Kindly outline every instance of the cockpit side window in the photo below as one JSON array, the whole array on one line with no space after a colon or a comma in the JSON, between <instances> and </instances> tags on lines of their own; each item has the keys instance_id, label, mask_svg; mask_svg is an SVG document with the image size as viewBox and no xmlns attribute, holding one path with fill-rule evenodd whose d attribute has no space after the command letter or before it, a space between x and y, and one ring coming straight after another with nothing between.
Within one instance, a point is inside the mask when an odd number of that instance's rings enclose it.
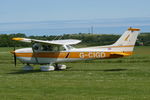
<instances>
[{"instance_id":1,"label":"cockpit side window","mask_svg":"<svg viewBox=\"0 0 150 100\"><path fill-rule=\"evenodd\" d=\"M65 51L66 50L63 46L55 45L48 45L36 43L33 45L33 49L36 51L49 51L56 52L57 50L57 52L61 51Z\"/></svg>"}]
</instances>

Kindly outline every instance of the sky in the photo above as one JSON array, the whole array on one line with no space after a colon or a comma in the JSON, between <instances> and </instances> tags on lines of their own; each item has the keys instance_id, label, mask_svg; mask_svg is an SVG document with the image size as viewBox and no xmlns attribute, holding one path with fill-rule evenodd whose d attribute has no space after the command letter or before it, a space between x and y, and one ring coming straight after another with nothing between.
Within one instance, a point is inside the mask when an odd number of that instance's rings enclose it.
<instances>
[{"instance_id":1,"label":"sky","mask_svg":"<svg viewBox=\"0 0 150 100\"><path fill-rule=\"evenodd\" d=\"M49 34L49 33L58 34L70 33L79 32L87 32L89 31L91 26L95 27L95 32L100 33L111 33L113 31L118 32L122 32L122 29L131 25L131 26L135 26L142 27L144 32L145 31L149 31L150 33L150 30L148 30L149 25L150 13L149 14L150 8L150 0L0 0L0 34L5 33L16 33L23 32L29 34ZM108 28L112 29L115 27L116 30L108 31Z\"/></svg>"}]
</instances>

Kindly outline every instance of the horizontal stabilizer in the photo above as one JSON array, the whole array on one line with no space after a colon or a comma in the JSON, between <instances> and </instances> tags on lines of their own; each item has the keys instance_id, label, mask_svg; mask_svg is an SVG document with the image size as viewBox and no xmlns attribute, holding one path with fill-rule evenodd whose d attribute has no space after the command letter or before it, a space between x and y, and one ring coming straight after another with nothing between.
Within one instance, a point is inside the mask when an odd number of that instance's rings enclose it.
<instances>
[{"instance_id":1,"label":"horizontal stabilizer","mask_svg":"<svg viewBox=\"0 0 150 100\"><path fill-rule=\"evenodd\" d=\"M140 29L136 28L130 28L132 27L128 28L128 31L140 31Z\"/></svg>"},{"instance_id":2,"label":"horizontal stabilizer","mask_svg":"<svg viewBox=\"0 0 150 100\"><path fill-rule=\"evenodd\" d=\"M114 56L130 56L132 54L126 53L122 53L124 52L117 53L113 52L109 55Z\"/></svg>"}]
</instances>

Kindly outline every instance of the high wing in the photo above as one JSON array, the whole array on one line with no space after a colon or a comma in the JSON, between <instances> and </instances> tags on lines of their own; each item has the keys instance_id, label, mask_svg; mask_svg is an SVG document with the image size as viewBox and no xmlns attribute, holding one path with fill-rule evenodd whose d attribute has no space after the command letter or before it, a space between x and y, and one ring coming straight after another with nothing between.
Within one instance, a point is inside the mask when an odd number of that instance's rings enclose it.
<instances>
[{"instance_id":1,"label":"high wing","mask_svg":"<svg viewBox=\"0 0 150 100\"><path fill-rule=\"evenodd\" d=\"M81 40L73 39L59 40L46 41L42 40L31 39L25 38L12 38L12 40L20 41L24 42L33 43L41 43L48 44L61 45L72 45L77 44L81 42Z\"/></svg>"}]
</instances>

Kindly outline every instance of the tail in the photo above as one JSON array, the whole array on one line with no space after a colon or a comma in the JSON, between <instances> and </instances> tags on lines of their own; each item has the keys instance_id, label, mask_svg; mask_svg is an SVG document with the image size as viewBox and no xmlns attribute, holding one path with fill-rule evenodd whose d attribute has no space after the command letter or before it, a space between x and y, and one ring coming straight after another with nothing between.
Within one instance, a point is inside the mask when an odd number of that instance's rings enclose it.
<instances>
[{"instance_id":1,"label":"tail","mask_svg":"<svg viewBox=\"0 0 150 100\"><path fill-rule=\"evenodd\" d=\"M132 52L134 48L136 40L137 40L137 37L139 33L140 29L134 28L130 28L126 31L125 32L113 45L110 46L116 47L117 50L125 52Z\"/></svg>"}]
</instances>

